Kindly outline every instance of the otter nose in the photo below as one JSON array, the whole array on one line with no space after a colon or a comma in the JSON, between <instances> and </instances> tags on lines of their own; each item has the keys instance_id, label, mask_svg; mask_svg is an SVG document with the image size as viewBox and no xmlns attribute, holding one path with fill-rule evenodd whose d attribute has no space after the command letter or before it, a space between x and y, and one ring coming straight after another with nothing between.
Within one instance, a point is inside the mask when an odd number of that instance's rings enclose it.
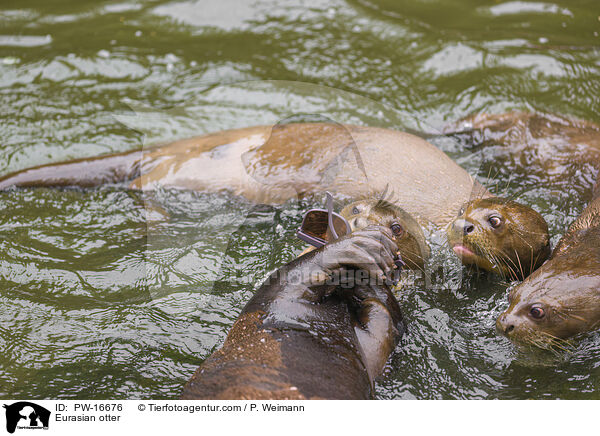
<instances>
[{"instance_id":1,"label":"otter nose","mask_svg":"<svg viewBox=\"0 0 600 436\"><path fill-rule=\"evenodd\" d=\"M504 311L498 318L496 322L496 326L498 331L505 336L509 336L512 331L513 331L515 327L512 321L510 316Z\"/></svg>"},{"instance_id":2,"label":"otter nose","mask_svg":"<svg viewBox=\"0 0 600 436\"><path fill-rule=\"evenodd\" d=\"M460 233L464 234L462 235L467 235L473 231L475 227L472 223L464 219L456 219L453 225L455 232Z\"/></svg>"}]
</instances>

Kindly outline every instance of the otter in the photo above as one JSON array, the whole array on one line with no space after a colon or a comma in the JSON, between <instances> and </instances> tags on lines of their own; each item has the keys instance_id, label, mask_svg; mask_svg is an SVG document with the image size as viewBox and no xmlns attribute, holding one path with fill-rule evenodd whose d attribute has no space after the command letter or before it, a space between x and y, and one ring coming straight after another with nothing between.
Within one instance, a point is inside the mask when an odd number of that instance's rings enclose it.
<instances>
[{"instance_id":1,"label":"otter","mask_svg":"<svg viewBox=\"0 0 600 436\"><path fill-rule=\"evenodd\" d=\"M386 278L393 270L395 253L399 247L390 228L371 226L357 231L297 258L271 275L246 305L228 334L223 346L204 361L183 389L181 399L370 399L374 397L374 380L381 373L390 354L398 343L405 329L400 309Z\"/></svg>"},{"instance_id":2,"label":"otter","mask_svg":"<svg viewBox=\"0 0 600 436\"><path fill-rule=\"evenodd\" d=\"M588 204L563 235L550 257L543 265L509 292L509 307L497 317L496 326L499 332L518 343L554 350L564 349L569 343L569 338L599 328L600 323L600 126L586 121L572 120L554 115L517 113L494 115L481 114L466 120L463 124L487 139L505 146L513 158L530 162L528 169L544 183L573 184L573 174L584 175L594 173L595 179L584 192L591 188L591 197L585 198Z\"/></svg>"},{"instance_id":3,"label":"otter","mask_svg":"<svg viewBox=\"0 0 600 436\"><path fill-rule=\"evenodd\" d=\"M542 265L550 255L551 249L547 223L541 215L530 208L514 201L500 198L475 200L464 205L459 212L458 217L447 230L448 240L454 251L466 265L473 265L484 270L495 272L509 280L522 280Z\"/></svg>"},{"instance_id":4,"label":"otter","mask_svg":"<svg viewBox=\"0 0 600 436\"><path fill-rule=\"evenodd\" d=\"M248 303L230 331L223 347L208 358L196 372L184 389L183 398L291 399L324 398L373 398L373 381L381 372L389 355L397 344L405 328L397 301L390 291L390 275L396 268L392 260L398 256L408 268L422 269L429 253L422 230L414 218L400 208L383 200L364 200L349 204L339 213L350 223L352 234L314 250L308 251L273 274Z\"/></svg>"},{"instance_id":5,"label":"otter","mask_svg":"<svg viewBox=\"0 0 600 436\"><path fill-rule=\"evenodd\" d=\"M410 134L381 128L325 123L292 123L230 130L178 141L151 149L39 166L8 175L0 179L0 189L16 186L68 186L91 187L105 183L128 180L131 189L151 189L160 186L209 191L227 190L257 202L276 203L327 190L354 200L377 198L386 192L386 200L401 207L423 224L431 223L442 228L448 227L456 218L457 213L465 203L485 199L491 204L503 201L494 197L465 171L440 150L425 140ZM520 272L526 277L539 262L522 262L513 254L522 252L522 245L541 246L541 251L530 256L543 262L547 249L537 240L544 227L537 226L530 231L522 231L525 239L531 234L535 241L520 241L516 250L506 247L504 263L498 261L496 256L487 258L488 262L478 262L481 268L502 272L505 263L522 265ZM504 208L506 221L522 223L520 230L527 230L528 223L538 223L538 213L524 206L520 208ZM476 253L481 257L486 257L488 250Z\"/></svg>"},{"instance_id":6,"label":"otter","mask_svg":"<svg viewBox=\"0 0 600 436\"><path fill-rule=\"evenodd\" d=\"M390 228L398 245L398 253L407 269L424 271L426 261L429 257L430 251L421 227L413 217L401 208L384 200L362 200L346 205L339 214L349 223L351 231L356 231L371 225L378 225ZM316 248L311 246L304 250L302 254L308 253Z\"/></svg>"},{"instance_id":7,"label":"otter","mask_svg":"<svg viewBox=\"0 0 600 436\"><path fill-rule=\"evenodd\" d=\"M594 330L600 327L600 185L596 184L594 198L569 228L558 244L551 257L545 264L509 293L509 307L497 318L497 327L500 332L515 341L550 349L561 346L564 340L578 334Z\"/></svg>"},{"instance_id":8,"label":"otter","mask_svg":"<svg viewBox=\"0 0 600 436\"><path fill-rule=\"evenodd\" d=\"M429 257L430 250L427 244L421 227L413 217L401 208L384 200L363 200L348 204L339 212L350 224L352 231L356 231L371 225L378 225L386 227L392 231L394 238L398 245L398 251L405 265L409 269L424 271L426 261Z\"/></svg>"}]
</instances>

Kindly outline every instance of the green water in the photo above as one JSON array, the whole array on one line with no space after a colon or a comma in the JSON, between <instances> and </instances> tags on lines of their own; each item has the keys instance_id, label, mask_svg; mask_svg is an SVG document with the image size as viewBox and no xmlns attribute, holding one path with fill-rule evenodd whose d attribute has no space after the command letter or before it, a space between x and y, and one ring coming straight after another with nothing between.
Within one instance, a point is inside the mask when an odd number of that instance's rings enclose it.
<instances>
[{"instance_id":1,"label":"green water","mask_svg":"<svg viewBox=\"0 0 600 436\"><path fill-rule=\"evenodd\" d=\"M291 2L262 0L138 1L4 0L0 8L0 174L48 162L139 148L152 143L230 128L275 122L299 114L320 114L336 121L436 132L445 124L477 111L536 110L600 121L600 7L597 0L552 2L449 0L395 1L348 0ZM177 398L184 383L207 355L222 343L227 331L265 273L292 259L303 248L293 237L303 211L319 199L260 208L232 196L167 190L145 195L113 186L91 191L31 189L0 193L0 397L9 398ZM573 353L555 358L536 351L521 352L494 331L495 316L506 306L506 286L497 279L467 276L443 247L434 243L432 266L447 272L434 275L431 287L408 283L398 295L410 329L377 386L379 398L597 398L595 391L600 382L600 336L582 337ZM554 243L582 208L590 175L584 171L566 184L543 184L526 169L507 165L502 152L493 148L475 150L462 142L433 137L433 141L473 172L510 195L537 208L549 221Z\"/></svg>"}]
</instances>

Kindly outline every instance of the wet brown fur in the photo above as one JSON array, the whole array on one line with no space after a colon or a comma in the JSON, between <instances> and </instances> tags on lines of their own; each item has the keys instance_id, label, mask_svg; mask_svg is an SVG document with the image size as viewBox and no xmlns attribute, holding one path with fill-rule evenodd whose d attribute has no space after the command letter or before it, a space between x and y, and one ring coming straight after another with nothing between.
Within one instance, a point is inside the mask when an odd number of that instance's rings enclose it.
<instances>
[{"instance_id":1,"label":"wet brown fur","mask_svg":"<svg viewBox=\"0 0 600 436\"><path fill-rule=\"evenodd\" d=\"M380 374L388 357L405 331L397 301L386 286L358 285L351 289L343 289L328 284L306 289L303 285L288 286L286 276L296 271L313 272L312 263L324 247L299 257L273 274L258 290L245 307L230 331L223 346L204 361L183 389L182 399L369 399L374 397L374 379ZM369 295L368 299L356 299L357 295Z\"/></svg>"},{"instance_id":2,"label":"wet brown fur","mask_svg":"<svg viewBox=\"0 0 600 436\"><path fill-rule=\"evenodd\" d=\"M571 176L592 171L596 178L589 186L591 193L588 204L579 216L569 227L557 245L549 260L509 293L509 308L498 317L497 326L499 331L517 342L560 351L570 347L568 339L576 335L597 329L600 325L600 175L600 126L584 121L544 114L533 114L517 112L499 115L478 115L460 123L488 140L509 147L515 160L527 163L527 169L544 183L554 183L558 186L573 184ZM537 319L531 315L531 308L535 305L544 309L544 317Z\"/></svg>"}]
</instances>

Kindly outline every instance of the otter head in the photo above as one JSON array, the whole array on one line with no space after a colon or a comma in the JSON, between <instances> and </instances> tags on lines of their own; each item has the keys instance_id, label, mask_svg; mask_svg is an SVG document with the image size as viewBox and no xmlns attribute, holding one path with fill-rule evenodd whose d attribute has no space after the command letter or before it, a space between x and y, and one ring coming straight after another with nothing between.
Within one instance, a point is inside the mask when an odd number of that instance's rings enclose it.
<instances>
[{"instance_id":1,"label":"otter head","mask_svg":"<svg viewBox=\"0 0 600 436\"><path fill-rule=\"evenodd\" d=\"M422 229L413 217L402 209L388 202L379 200L365 200L352 203L346 206L340 213L350 224L353 231L372 225L378 225L390 228L397 243L398 249L403 260L409 269L424 269L425 260L429 257L429 248L426 244Z\"/></svg>"},{"instance_id":2,"label":"otter head","mask_svg":"<svg viewBox=\"0 0 600 436\"><path fill-rule=\"evenodd\" d=\"M495 272L509 279L516 280L525 278L541 265L550 255L550 243L547 223L542 216L531 208L510 200L499 198L486 198L472 201L464 205L458 216L447 229L448 239L454 251L466 265L474 265L485 270Z\"/></svg>"},{"instance_id":3,"label":"otter head","mask_svg":"<svg viewBox=\"0 0 600 436\"><path fill-rule=\"evenodd\" d=\"M588 262L582 257L569 260L561 256L551 260L522 283L514 288L509 295L509 307L497 319L496 326L500 332L515 342L533 345L549 349L564 347L564 340L575 335L596 329L600 324L600 278L597 261L594 269L583 271Z\"/></svg>"},{"instance_id":4,"label":"otter head","mask_svg":"<svg viewBox=\"0 0 600 436\"><path fill-rule=\"evenodd\" d=\"M600 327L600 241L600 227L576 229L566 235L561 241L560 247L554 253L551 259L510 292L509 297L509 307L498 317L496 325L500 332L518 343L526 343L545 348L562 347L565 339Z\"/></svg>"}]
</instances>

